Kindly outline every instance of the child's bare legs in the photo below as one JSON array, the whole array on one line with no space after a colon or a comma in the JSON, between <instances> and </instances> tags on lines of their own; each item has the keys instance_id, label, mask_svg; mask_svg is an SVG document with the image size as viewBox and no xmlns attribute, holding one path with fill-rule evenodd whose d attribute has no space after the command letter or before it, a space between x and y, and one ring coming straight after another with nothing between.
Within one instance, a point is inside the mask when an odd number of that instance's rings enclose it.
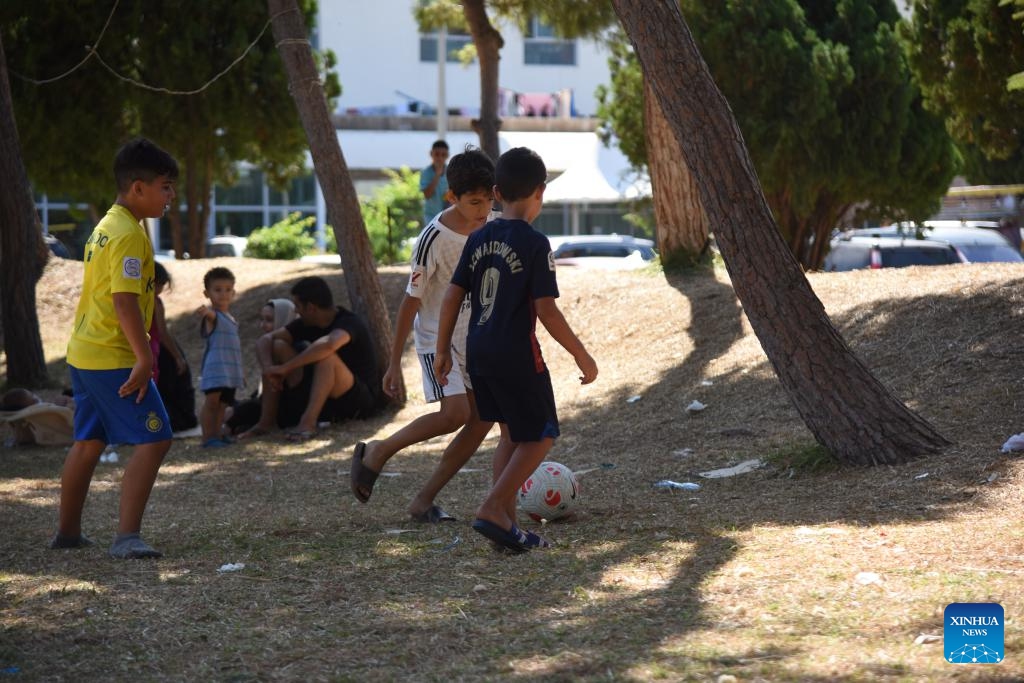
<instances>
[{"instance_id":1,"label":"child's bare legs","mask_svg":"<svg viewBox=\"0 0 1024 683\"><path fill-rule=\"evenodd\" d=\"M465 393L441 398L438 412L426 414L418 417L385 439L367 442L363 458L364 465L376 472L380 472L388 460L399 451L413 444L419 443L440 435L451 433L466 425L475 413L475 406L471 406L471 402Z\"/></svg>"},{"instance_id":2,"label":"child's bare legs","mask_svg":"<svg viewBox=\"0 0 1024 683\"><path fill-rule=\"evenodd\" d=\"M434 499L440 491L474 454L492 427L493 422L481 422L477 413L475 403L471 393L467 396L470 410L470 419L447 446L440 461L417 495L410 503L408 511L412 516L417 516L429 510L434 503Z\"/></svg>"},{"instance_id":3,"label":"child's bare legs","mask_svg":"<svg viewBox=\"0 0 1024 683\"><path fill-rule=\"evenodd\" d=\"M86 441L75 441L67 455L62 473L58 527L58 536L69 539L76 539L81 536L81 518L94 470L106 445L102 440L88 440Z\"/></svg>"},{"instance_id":4,"label":"child's bare legs","mask_svg":"<svg viewBox=\"0 0 1024 683\"><path fill-rule=\"evenodd\" d=\"M552 447L554 439L547 436L539 441L523 442L512 442L507 433L506 426L502 423L502 436L494 458L494 471L496 479L489 493L476 512L477 518L492 522L504 529L511 529L515 524L515 505L517 492L521 485L536 469L544 459Z\"/></svg>"},{"instance_id":5,"label":"child's bare legs","mask_svg":"<svg viewBox=\"0 0 1024 683\"><path fill-rule=\"evenodd\" d=\"M221 401L221 392L217 391L212 391L205 394L205 399L200 414L200 423L202 431L202 442L206 442L220 437L220 421L223 415L223 405Z\"/></svg>"},{"instance_id":6,"label":"child's bare legs","mask_svg":"<svg viewBox=\"0 0 1024 683\"><path fill-rule=\"evenodd\" d=\"M75 441L68 454L62 474L58 532L58 539L63 539L66 547L76 547L74 541L81 538L81 518L94 470L106 445L103 441L97 440ZM158 442L137 445L124 471L122 479L118 535L140 532L143 514L160 466L171 445L170 439Z\"/></svg>"},{"instance_id":7,"label":"child's bare legs","mask_svg":"<svg viewBox=\"0 0 1024 683\"><path fill-rule=\"evenodd\" d=\"M133 453L123 472L121 489L118 534L137 533L141 530L142 517L161 464L171 446L171 440L140 444L134 447Z\"/></svg>"}]
</instances>

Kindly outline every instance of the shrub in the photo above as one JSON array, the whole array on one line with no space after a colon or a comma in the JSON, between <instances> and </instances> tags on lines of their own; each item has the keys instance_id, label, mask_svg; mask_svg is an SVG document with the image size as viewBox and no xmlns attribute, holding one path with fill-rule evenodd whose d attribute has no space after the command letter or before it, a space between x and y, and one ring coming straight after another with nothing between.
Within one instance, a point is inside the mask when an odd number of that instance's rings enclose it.
<instances>
[{"instance_id":1,"label":"shrub","mask_svg":"<svg viewBox=\"0 0 1024 683\"><path fill-rule=\"evenodd\" d=\"M416 235L420 228L423 200L419 187L419 173L403 166L398 173L384 169L391 181L387 185L377 188L369 199L364 198L361 205L363 217L376 261L382 264L392 264L408 260L411 252L407 241Z\"/></svg>"},{"instance_id":2,"label":"shrub","mask_svg":"<svg viewBox=\"0 0 1024 683\"><path fill-rule=\"evenodd\" d=\"M294 212L274 225L257 229L250 234L245 252L246 256L263 259L288 260L297 259L309 252L315 244L315 240L309 232L316 220L314 216L302 218L300 212Z\"/></svg>"}]
</instances>

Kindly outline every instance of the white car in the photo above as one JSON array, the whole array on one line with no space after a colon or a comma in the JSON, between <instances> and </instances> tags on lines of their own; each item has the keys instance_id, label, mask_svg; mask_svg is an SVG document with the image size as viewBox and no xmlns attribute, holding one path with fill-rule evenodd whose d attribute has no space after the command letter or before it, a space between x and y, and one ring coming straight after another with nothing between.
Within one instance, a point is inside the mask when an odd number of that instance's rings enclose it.
<instances>
[{"instance_id":1,"label":"white car","mask_svg":"<svg viewBox=\"0 0 1024 683\"><path fill-rule=\"evenodd\" d=\"M247 245L247 238L233 235L219 235L209 239L206 244L206 255L209 258L224 257L239 257L243 256Z\"/></svg>"},{"instance_id":2,"label":"white car","mask_svg":"<svg viewBox=\"0 0 1024 683\"><path fill-rule=\"evenodd\" d=\"M654 242L647 239L618 235L564 235L549 237L556 265L609 270L631 270L645 267L658 260Z\"/></svg>"}]
</instances>

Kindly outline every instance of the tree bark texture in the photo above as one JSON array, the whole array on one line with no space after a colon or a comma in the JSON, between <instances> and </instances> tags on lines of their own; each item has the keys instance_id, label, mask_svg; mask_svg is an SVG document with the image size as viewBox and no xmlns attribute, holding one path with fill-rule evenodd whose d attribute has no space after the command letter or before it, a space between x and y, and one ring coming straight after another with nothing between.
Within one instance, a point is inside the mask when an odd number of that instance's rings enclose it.
<instances>
[{"instance_id":1,"label":"tree bark texture","mask_svg":"<svg viewBox=\"0 0 1024 683\"><path fill-rule=\"evenodd\" d=\"M35 288L48 256L47 248L43 242L29 182L21 153L2 42L0 42L0 188L0 259L0 302L4 350L6 354L8 386L41 387L48 379L37 314Z\"/></svg>"},{"instance_id":2,"label":"tree bark texture","mask_svg":"<svg viewBox=\"0 0 1024 683\"><path fill-rule=\"evenodd\" d=\"M378 361L378 384L382 377L392 342L392 330L369 239L361 213L359 201L331 120L326 98L316 67L302 15L295 0L267 0L272 23L273 33L288 76L289 86L307 136L316 175L324 194L329 216L335 233L350 300L354 311L365 318L373 335ZM402 386L400 403L405 401L405 392Z\"/></svg>"},{"instance_id":3,"label":"tree bark texture","mask_svg":"<svg viewBox=\"0 0 1024 683\"><path fill-rule=\"evenodd\" d=\"M490 22L486 12L484 0L463 0L463 12L476 48L479 65L481 92L481 106L480 117L472 122L473 129L479 136L481 149L496 162L501 153L498 136L502 123L498 113L499 75L500 51L504 44L503 38ZM439 59L444 51L439 49Z\"/></svg>"},{"instance_id":4,"label":"tree bark texture","mask_svg":"<svg viewBox=\"0 0 1024 683\"><path fill-rule=\"evenodd\" d=\"M922 454L937 452L950 443L928 423L907 408L884 387L852 352L829 319L775 225L739 129L728 104L716 86L684 20L676 0L613 0L614 8L635 49L643 68L696 180L701 201L732 280L733 287L762 346L789 397L818 442L845 464L896 464Z\"/></svg>"},{"instance_id":5,"label":"tree bark texture","mask_svg":"<svg viewBox=\"0 0 1024 683\"><path fill-rule=\"evenodd\" d=\"M669 124L648 81L644 82L644 111L645 143L651 182L658 244L662 262L667 266L691 266L698 263L708 243L708 221L700 204L699 191Z\"/></svg>"}]
</instances>

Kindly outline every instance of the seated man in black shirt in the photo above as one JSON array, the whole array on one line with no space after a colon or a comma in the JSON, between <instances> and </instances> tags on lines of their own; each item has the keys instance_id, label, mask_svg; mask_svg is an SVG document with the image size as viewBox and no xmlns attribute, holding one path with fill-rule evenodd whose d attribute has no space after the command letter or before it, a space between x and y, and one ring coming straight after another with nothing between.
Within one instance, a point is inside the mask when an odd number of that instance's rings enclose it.
<instances>
[{"instance_id":1,"label":"seated man in black shirt","mask_svg":"<svg viewBox=\"0 0 1024 683\"><path fill-rule=\"evenodd\" d=\"M261 417L258 423L239 437L246 438L271 432L276 426L289 427L287 438L294 441L304 441L315 435L319 421L334 421L371 416L380 404L378 374L374 348L367 326L358 315L340 306L335 307L329 286L321 277L305 277L290 289L298 319L259 338L256 348L262 371Z\"/></svg>"}]
</instances>

